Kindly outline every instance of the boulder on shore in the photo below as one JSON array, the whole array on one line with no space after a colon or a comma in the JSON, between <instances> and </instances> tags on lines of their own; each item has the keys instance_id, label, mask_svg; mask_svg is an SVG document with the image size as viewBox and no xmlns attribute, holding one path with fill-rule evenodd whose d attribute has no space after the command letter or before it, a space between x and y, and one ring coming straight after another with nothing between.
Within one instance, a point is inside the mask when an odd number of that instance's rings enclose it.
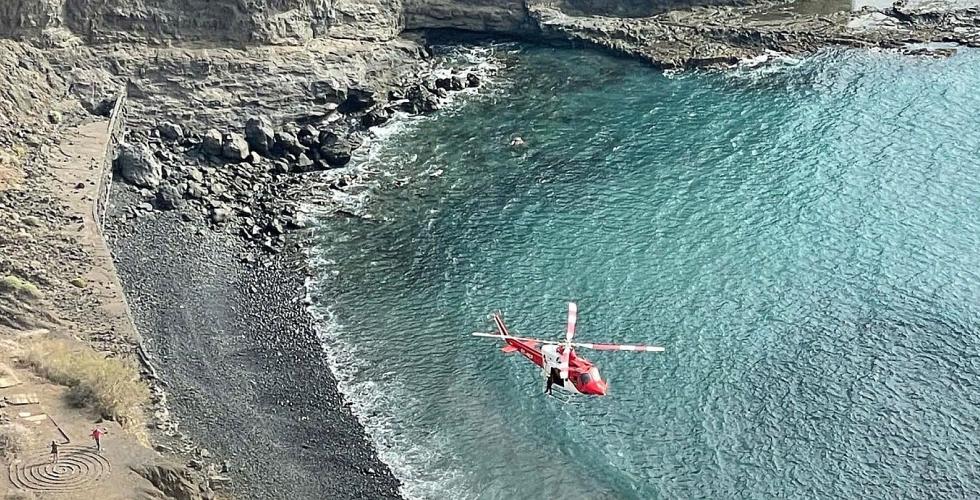
<instances>
[{"instance_id":1,"label":"boulder on shore","mask_svg":"<svg viewBox=\"0 0 980 500\"><path fill-rule=\"evenodd\" d=\"M144 144L136 144L122 143L119 148L119 152L115 162L116 169L127 182L136 186L153 189L160 185L162 178L162 166L148 146Z\"/></svg>"},{"instance_id":2,"label":"boulder on shore","mask_svg":"<svg viewBox=\"0 0 980 500\"><path fill-rule=\"evenodd\" d=\"M349 142L344 139L338 139L321 146L319 150L320 158L332 167L340 167L345 165L350 162L353 148Z\"/></svg>"},{"instance_id":3,"label":"boulder on shore","mask_svg":"<svg viewBox=\"0 0 980 500\"><path fill-rule=\"evenodd\" d=\"M202 138L201 148L204 153L211 155L221 155L223 144L223 139L221 133L214 129L209 129Z\"/></svg>"},{"instance_id":4,"label":"boulder on shore","mask_svg":"<svg viewBox=\"0 0 980 500\"><path fill-rule=\"evenodd\" d=\"M309 172L314 170L315 163L305 154L301 153L296 160L295 167L294 171L298 173L304 173Z\"/></svg>"},{"instance_id":5,"label":"boulder on shore","mask_svg":"<svg viewBox=\"0 0 980 500\"><path fill-rule=\"evenodd\" d=\"M379 108L375 108L364 115L361 120L364 127L368 128L383 124L388 121L391 117L390 113L385 109Z\"/></svg>"},{"instance_id":6,"label":"boulder on shore","mask_svg":"<svg viewBox=\"0 0 980 500\"><path fill-rule=\"evenodd\" d=\"M236 133L229 133L224 135L222 142L222 155L226 158L233 161L238 162L244 161L248 157L249 151L249 146L244 136Z\"/></svg>"},{"instance_id":7,"label":"boulder on shore","mask_svg":"<svg viewBox=\"0 0 980 500\"><path fill-rule=\"evenodd\" d=\"M373 91L365 89L353 88L349 88L346 99L338 106L338 111L347 114L359 112L373 106L376 102L375 96Z\"/></svg>"},{"instance_id":8,"label":"boulder on shore","mask_svg":"<svg viewBox=\"0 0 980 500\"><path fill-rule=\"evenodd\" d=\"M274 143L273 152L280 155L287 154L298 155L304 152L305 148L300 143L295 134L289 130L282 130L274 134Z\"/></svg>"},{"instance_id":9,"label":"boulder on shore","mask_svg":"<svg viewBox=\"0 0 980 500\"><path fill-rule=\"evenodd\" d=\"M169 122L163 122L157 126L157 131L162 139L174 141L180 139L184 136L183 130L179 125Z\"/></svg>"},{"instance_id":10,"label":"boulder on shore","mask_svg":"<svg viewBox=\"0 0 980 500\"><path fill-rule=\"evenodd\" d=\"M307 125L302 127L297 134L297 138L300 144L308 148L315 147L318 139L318 130L311 125Z\"/></svg>"},{"instance_id":11,"label":"boulder on shore","mask_svg":"<svg viewBox=\"0 0 980 500\"><path fill-rule=\"evenodd\" d=\"M450 90L457 91L463 90L466 86L464 79L461 75L457 75L453 74L450 80Z\"/></svg>"},{"instance_id":12,"label":"boulder on shore","mask_svg":"<svg viewBox=\"0 0 980 500\"><path fill-rule=\"evenodd\" d=\"M163 185L156 194L154 202L155 207L160 210L174 210L180 208L183 202L181 194L178 189L171 185Z\"/></svg>"},{"instance_id":13,"label":"boulder on shore","mask_svg":"<svg viewBox=\"0 0 980 500\"><path fill-rule=\"evenodd\" d=\"M411 88L407 91L405 97L406 101L400 105L400 109L407 112L415 114L426 113L430 113L436 111L439 107L439 100L435 95L423 86L419 85Z\"/></svg>"},{"instance_id":14,"label":"boulder on shore","mask_svg":"<svg viewBox=\"0 0 980 500\"><path fill-rule=\"evenodd\" d=\"M269 154L274 144L275 138L274 132L268 121L264 117L253 116L248 119L245 126L245 137L250 148L260 154L265 155Z\"/></svg>"},{"instance_id":15,"label":"boulder on shore","mask_svg":"<svg viewBox=\"0 0 980 500\"><path fill-rule=\"evenodd\" d=\"M441 89L446 91L451 90L452 84L452 78L436 78L434 85L435 89Z\"/></svg>"}]
</instances>

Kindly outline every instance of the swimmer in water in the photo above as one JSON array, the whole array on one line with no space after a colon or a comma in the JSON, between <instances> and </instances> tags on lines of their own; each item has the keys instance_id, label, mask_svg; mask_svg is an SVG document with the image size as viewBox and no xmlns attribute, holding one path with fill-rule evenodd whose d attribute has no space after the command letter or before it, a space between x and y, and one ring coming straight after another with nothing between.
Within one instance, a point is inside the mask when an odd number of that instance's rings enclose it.
<instances>
[{"instance_id":1,"label":"swimmer in water","mask_svg":"<svg viewBox=\"0 0 980 500\"><path fill-rule=\"evenodd\" d=\"M524 140L519 136L518 136L514 138L513 138L509 145L512 147L517 147L524 146L525 144Z\"/></svg>"}]
</instances>

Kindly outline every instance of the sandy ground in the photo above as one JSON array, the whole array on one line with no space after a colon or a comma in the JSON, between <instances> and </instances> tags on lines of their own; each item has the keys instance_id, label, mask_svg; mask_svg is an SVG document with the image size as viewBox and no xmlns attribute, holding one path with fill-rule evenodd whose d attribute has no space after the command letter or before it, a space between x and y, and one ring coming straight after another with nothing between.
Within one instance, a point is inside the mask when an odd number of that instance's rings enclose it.
<instances>
[{"instance_id":1,"label":"sandy ground","mask_svg":"<svg viewBox=\"0 0 980 500\"><path fill-rule=\"evenodd\" d=\"M112 422L103 422L89 410L71 407L65 399L66 388L49 383L24 368L17 358L18 348L43 335L86 341L114 351L110 356L129 351L136 336L110 254L102 238L94 210L94 201L99 191L103 161L108 141L108 121L87 118L77 126L68 127L60 134L61 140L52 147L35 190L42 200L63 209L63 218L48 220L21 249L39 259L54 258L42 244L53 241L69 242L80 252L77 261L66 263L74 276L82 278L84 286L71 286L79 297L78 301L49 303L50 311L62 321L49 325L50 330L14 331L6 327L0 334L4 347L0 352L0 363L14 369L15 385L0 389L0 396L6 401L17 400L16 396L34 395L37 402L23 405L7 404L0 411L12 422L22 424L32 431L33 446L29 452L4 465L5 472L0 473L0 493L36 494L38 498L66 499L83 498L127 499L151 497L156 489L130 468L158 462L159 455L141 443L141 439ZM91 453L92 440L88 437L95 424L110 431L106 449L102 455ZM56 467L49 464L51 440L62 444L63 463Z\"/></svg>"}]
</instances>

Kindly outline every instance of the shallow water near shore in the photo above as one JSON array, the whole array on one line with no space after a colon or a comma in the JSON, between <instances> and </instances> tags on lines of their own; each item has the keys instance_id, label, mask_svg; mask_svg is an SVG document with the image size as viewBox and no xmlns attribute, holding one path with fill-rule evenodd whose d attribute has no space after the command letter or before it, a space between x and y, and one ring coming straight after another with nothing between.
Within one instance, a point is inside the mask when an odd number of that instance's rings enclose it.
<instances>
[{"instance_id":1,"label":"shallow water near shore","mask_svg":"<svg viewBox=\"0 0 980 500\"><path fill-rule=\"evenodd\" d=\"M828 52L784 68L668 77L637 63L582 51L505 45L494 56L504 67L491 87L442 113L405 124L376 148L365 167L384 172L363 207L372 220L334 218L318 221L315 255L319 276L312 292L323 321L323 344L356 411L411 498L880 498L967 497L980 490L978 418L980 399L980 164L980 93L980 54L964 50L949 60L915 59L888 52ZM562 334L567 300L579 302L579 339L666 345L665 355L580 352L597 363L612 389L606 398L545 398L542 378L527 360L502 355L496 342L467 335L491 329L487 314L499 308L514 332L548 338ZM510 149L513 135L525 137L527 149Z\"/></svg>"}]
</instances>

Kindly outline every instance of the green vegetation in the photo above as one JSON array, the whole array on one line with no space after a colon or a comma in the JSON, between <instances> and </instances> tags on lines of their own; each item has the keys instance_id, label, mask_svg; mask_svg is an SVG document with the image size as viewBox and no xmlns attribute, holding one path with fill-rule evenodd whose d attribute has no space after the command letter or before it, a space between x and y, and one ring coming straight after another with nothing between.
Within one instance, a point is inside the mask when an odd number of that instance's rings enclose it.
<instances>
[{"instance_id":1,"label":"green vegetation","mask_svg":"<svg viewBox=\"0 0 980 500\"><path fill-rule=\"evenodd\" d=\"M149 390L138 377L138 371L133 363L114 358L107 358L89 348L76 345L64 340L47 339L38 341L30 345L25 360L35 372L53 382L70 387L68 397L73 404L92 408L103 416L119 422L123 426L139 432L143 430L143 408L149 400Z\"/></svg>"},{"instance_id":2,"label":"green vegetation","mask_svg":"<svg viewBox=\"0 0 980 500\"><path fill-rule=\"evenodd\" d=\"M37 299L41 299L41 293L37 286L29 282L11 275L0 278L0 292L4 292L12 294L21 298Z\"/></svg>"}]
</instances>

